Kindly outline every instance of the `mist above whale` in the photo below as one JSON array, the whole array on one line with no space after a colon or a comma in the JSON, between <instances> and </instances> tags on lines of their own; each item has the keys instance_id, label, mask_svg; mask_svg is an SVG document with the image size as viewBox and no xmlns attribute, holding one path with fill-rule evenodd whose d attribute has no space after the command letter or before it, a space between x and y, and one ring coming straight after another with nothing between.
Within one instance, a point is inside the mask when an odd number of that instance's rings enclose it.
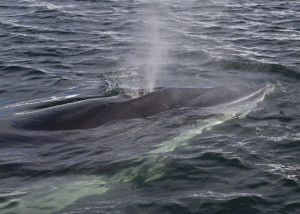
<instances>
[{"instance_id":1,"label":"mist above whale","mask_svg":"<svg viewBox=\"0 0 300 214\"><path fill-rule=\"evenodd\" d=\"M192 107L205 108L230 103L240 99L247 99L269 86L265 83L261 84L251 83L244 83L227 86L220 86L208 88L181 88L173 87L160 89L137 98L132 98L127 95L121 95L113 97L91 99L63 105L48 108L18 115L13 123L13 126L21 129L57 131L62 130L88 129L97 127L111 121L125 119L144 118L164 112L173 109L188 107Z\"/></svg>"}]
</instances>

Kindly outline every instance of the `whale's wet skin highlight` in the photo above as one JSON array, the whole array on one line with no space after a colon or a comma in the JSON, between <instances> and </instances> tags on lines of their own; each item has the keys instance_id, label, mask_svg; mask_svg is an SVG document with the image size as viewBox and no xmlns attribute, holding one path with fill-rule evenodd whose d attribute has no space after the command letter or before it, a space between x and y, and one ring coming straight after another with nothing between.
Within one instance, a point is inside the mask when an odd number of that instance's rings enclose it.
<instances>
[{"instance_id":1,"label":"whale's wet skin highlight","mask_svg":"<svg viewBox=\"0 0 300 214\"><path fill-rule=\"evenodd\" d=\"M0 2L0 194L0 213L194 213L300 213L300 168L299 79L300 3L296 1L250 1L176 1L170 0L154 1L138 0L134 1L13 0Z\"/></svg>"}]
</instances>

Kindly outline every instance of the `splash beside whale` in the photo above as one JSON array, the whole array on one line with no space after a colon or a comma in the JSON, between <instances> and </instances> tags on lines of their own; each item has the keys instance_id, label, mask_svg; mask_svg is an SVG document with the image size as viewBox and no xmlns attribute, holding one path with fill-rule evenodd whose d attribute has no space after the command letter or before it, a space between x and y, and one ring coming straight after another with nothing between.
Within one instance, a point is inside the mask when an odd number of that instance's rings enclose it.
<instances>
[{"instance_id":1,"label":"splash beside whale","mask_svg":"<svg viewBox=\"0 0 300 214\"><path fill-rule=\"evenodd\" d=\"M208 88L179 88L173 87L160 89L137 98L132 98L126 95L122 95L114 97L92 99L58 106L19 115L14 122L13 126L21 129L36 130L57 131L83 129L95 128L111 121L125 119L144 118L167 111L167 110L186 107L200 107L205 108L230 103L240 99L246 99L266 88L269 84L263 83L258 84L250 83L227 86L220 86Z\"/></svg>"}]
</instances>

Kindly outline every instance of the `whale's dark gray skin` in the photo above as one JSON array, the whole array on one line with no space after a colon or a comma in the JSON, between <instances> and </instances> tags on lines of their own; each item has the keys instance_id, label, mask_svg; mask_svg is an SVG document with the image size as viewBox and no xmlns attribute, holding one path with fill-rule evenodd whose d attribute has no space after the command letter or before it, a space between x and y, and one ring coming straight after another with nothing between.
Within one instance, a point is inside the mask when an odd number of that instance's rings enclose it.
<instances>
[{"instance_id":1,"label":"whale's dark gray skin","mask_svg":"<svg viewBox=\"0 0 300 214\"><path fill-rule=\"evenodd\" d=\"M110 121L123 119L142 118L148 117L171 109L185 107L207 107L214 106L234 101L250 95L268 86L265 84L242 84L244 85L221 86L209 88L164 88L150 93L140 97L131 99L129 96L119 96L108 98L97 98L49 108L29 113L24 113L18 116L13 125L18 128L33 130L69 130L95 128Z\"/></svg>"}]
</instances>

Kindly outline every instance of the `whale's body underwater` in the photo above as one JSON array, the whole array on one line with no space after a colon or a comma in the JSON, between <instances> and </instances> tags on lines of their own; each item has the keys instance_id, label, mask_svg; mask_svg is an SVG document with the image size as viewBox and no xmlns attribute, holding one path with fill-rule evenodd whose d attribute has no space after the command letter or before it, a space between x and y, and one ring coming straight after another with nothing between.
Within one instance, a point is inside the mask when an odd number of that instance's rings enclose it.
<instances>
[{"instance_id":1,"label":"whale's body underwater","mask_svg":"<svg viewBox=\"0 0 300 214\"><path fill-rule=\"evenodd\" d=\"M214 126L236 117L242 117L252 110L256 104L264 99L265 95L273 90L273 86L268 83L257 83L249 82L247 83L206 88L164 88L136 98L124 95L107 98L98 98L67 104L27 113L23 113L10 120L14 126L18 129L26 129L26 131L21 130L21 136L33 136L40 142L46 142L44 136L50 137L49 142L53 142L52 136L62 142L66 141L69 149L69 142L75 142L75 148L65 157L65 146L60 144L48 147L39 147L34 143L32 148L34 153L38 151L37 157L46 158L45 163L50 165L44 178L39 181L35 180L24 183L25 187L13 192L4 203L8 209L8 213L40 213L44 214L68 211L68 207L72 208L78 204L84 203L95 197L97 201L102 200L99 196L111 191L112 195L119 194L120 188L135 188L142 183L147 183L162 177L165 172L166 156L161 154L168 153L180 146L185 146L192 142L191 139ZM143 124L138 122L131 126L117 130L104 129L105 135L97 129L90 132L80 131L68 134L53 131L57 131L93 128L114 120L137 118L142 118L161 113L155 117L163 123L168 123L164 119L173 115L176 117L178 108L184 108L183 112L189 116L200 114L202 116L194 118L198 125L186 123L185 117L178 123L180 127L176 127L169 133L165 133L166 129L162 126L157 126L150 120ZM77 157L73 158L74 151L80 151L80 159L94 153L94 148L98 160L88 158L83 166L77 163ZM59 161L56 169L52 163L52 157L72 158L61 169L61 161ZM125 133L127 140L117 133L133 128L137 129L131 135L138 135L132 138L129 134ZM156 133L161 136L157 138L151 135L151 139L145 138L137 141L144 133L148 134ZM38 133L26 132L29 130L44 130L52 132ZM88 141L87 149L82 149L82 142ZM69 170L73 173L61 173L65 166ZM19 202L14 206L10 206L15 200ZM101 163L109 163L105 167L101 167ZM109 148L107 152L102 152L105 147ZM173 109L169 114L163 112ZM29 167L33 164L30 158ZM49 148L53 149L49 156ZM116 158L122 161L112 161ZM163 131L157 133L158 128ZM117 135L111 138L110 134ZM26 156L31 153L24 152ZM81 157L82 152L87 153ZM123 187L123 183L129 183ZM98 139L93 141L94 136ZM29 145L25 145L26 150ZM58 155L54 154L58 151Z\"/></svg>"},{"instance_id":2,"label":"whale's body underwater","mask_svg":"<svg viewBox=\"0 0 300 214\"><path fill-rule=\"evenodd\" d=\"M137 98L131 98L130 96L122 95L114 97L91 99L44 109L28 113L24 113L18 116L13 125L18 128L33 130L46 130L50 131L69 130L94 128L110 121L123 119L144 118L172 109L187 107L203 107L203 108L227 104L242 99L249 99L256 94L268 87L268 84L264 83L257 84L251 83L228 86L222 86L207 88L164 88L147 94Z\"/></svg>"}]
</instances>

